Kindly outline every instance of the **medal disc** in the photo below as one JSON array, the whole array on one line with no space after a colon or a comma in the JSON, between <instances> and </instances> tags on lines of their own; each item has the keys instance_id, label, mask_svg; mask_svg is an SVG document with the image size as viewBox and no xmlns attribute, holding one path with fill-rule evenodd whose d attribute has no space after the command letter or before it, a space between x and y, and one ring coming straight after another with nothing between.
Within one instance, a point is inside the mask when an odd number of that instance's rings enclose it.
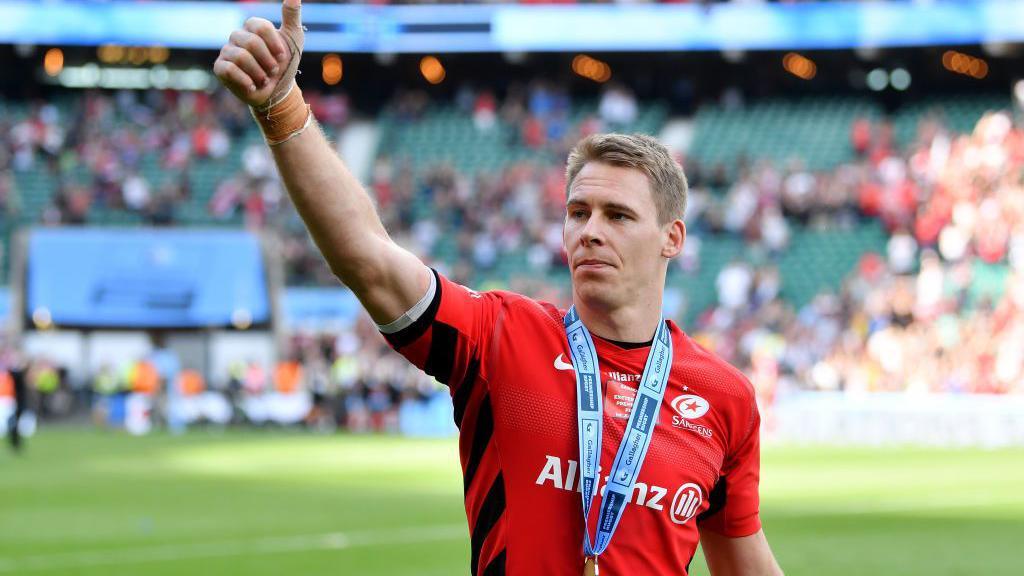
<instances>
[{"instance_id":1,"label":"medal disc","mask_svg":"<svg viewBox=\"0 0 1024 576\"><path fill-rule=\"evenodd\" d=\"M594 557L587 557L585 561L583 572L583 576L597 576L598 572L596 558Z\"/></svg>"}]
</instances>

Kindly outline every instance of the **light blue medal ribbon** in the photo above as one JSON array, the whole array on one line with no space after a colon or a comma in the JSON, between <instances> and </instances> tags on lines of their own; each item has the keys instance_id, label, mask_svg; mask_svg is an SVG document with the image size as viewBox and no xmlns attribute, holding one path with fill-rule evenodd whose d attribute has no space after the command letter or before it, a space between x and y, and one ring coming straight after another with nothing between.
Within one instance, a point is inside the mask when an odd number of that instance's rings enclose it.
<instances>
[{"instance_id":1,"label":"light blue medal ribbon","mask_svg":"<svg viewBox=\"0 0 1024 576\"><path fill-rule=\"evenodd\" d=\"M577 384L577 409L584 526L584 554L595 558L607 548L629 500L650 444L667 384L673 353L670 334L664 319L658 325L650 354L647 359L623 439L617 451L601 503L594 545L591 544L587 521L594 495L598 485L598 470L601 452L603 399L601 390L598 360L592 337L572 306L564 319L565 328Z\"/></svg>"}]
</instances>

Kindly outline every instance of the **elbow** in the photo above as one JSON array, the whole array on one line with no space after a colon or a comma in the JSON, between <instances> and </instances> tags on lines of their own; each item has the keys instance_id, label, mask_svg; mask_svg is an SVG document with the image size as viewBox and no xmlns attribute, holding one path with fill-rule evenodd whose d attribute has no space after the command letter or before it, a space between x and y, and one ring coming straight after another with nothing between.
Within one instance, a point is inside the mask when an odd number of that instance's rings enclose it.
<instances>
[{"instance_id":1,"label":"elbow","mask_svg":"<svg viewBox=\"0 0 1024 576\"><path fill-rule=\"evenodd\" d=\"M330 270L338 280L358 294L365 290L384 284L388 279L389 273L388 266L390 249L392 244L390 240L368 232L367 233L334 239L326 249L322 250Z\"/></svg>"}]
</instances>

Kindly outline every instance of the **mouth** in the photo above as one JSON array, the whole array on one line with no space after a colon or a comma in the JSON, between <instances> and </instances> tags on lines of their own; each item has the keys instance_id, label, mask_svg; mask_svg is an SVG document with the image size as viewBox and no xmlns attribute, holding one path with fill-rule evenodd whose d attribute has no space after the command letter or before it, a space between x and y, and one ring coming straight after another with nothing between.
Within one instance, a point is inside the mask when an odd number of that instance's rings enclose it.
<instances>
[{"instance_id":1,"label":"mouth","mask_svg":"<svg viewBox=\"0 0 1024 576\"><path fill-rule=\"evenodd\" d=\"M576 264L576 270L581 271L586 271L599 270L611 268L611 265L606 262L594 259L585 259Z\"/></svg>"}]
</instances>

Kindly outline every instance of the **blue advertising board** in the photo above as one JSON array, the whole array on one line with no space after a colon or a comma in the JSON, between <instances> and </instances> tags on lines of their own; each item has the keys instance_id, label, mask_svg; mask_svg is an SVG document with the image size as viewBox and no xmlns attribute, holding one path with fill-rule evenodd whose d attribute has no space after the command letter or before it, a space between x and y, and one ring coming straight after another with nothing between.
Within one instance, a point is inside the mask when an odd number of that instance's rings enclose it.
<instances>
[{"instance_id":1,"label":"blue advertising board","mask_svg":"<svg viewBox=\"0 0 1024 576\"><path fill-rule=\"evenodd\" d=\"M265 271L258 237L243 231L199 231L132 229L62 229L34 229L29 236L29 252L26 279L26 314L47 314L55 325L83 327L187 328L227 326L240 319L246 324L260 325L269 322L271 309Z\"/></svg>"}]
</instances>

